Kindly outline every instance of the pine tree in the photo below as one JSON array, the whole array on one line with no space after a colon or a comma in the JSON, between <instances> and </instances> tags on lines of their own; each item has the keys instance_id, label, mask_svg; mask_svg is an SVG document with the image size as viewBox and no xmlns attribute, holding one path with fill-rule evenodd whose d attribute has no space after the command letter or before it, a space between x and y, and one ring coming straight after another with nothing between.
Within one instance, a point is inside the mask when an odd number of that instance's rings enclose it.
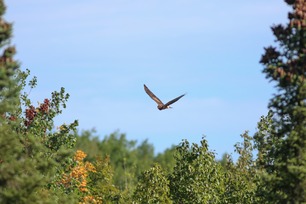
<instances>
[{"instance_id":1,"label":"pine tree","mask_svg":"<svg viewBox=\"0 0 306 204\"><path fill-rule=\"evenodd\" d=\"M0 203L76 203L77 199L75 195L66 193L56 185L56 179L65 166L65 162L70 159L69 148L71 148L75 139L69 132L75 128L77 122L67 125L62 125L57 132L51 131L53 127L53 118L57 115L61 113L60 106L64 106L68 96L64 94L64 89L59 92L53 92L50 100L46 99L36 108L32 105L26 94L20 94L26 83L26 79L29 73L20 71L18 62L13 59L15 52L15 48L9 44L12 33L12 25L6 22L2 17L5 12L5 6L2 0L0 0L0 47L3 53L0 57ZM36 78L30 81L30 86L35 86L36 82Z\"/></svg>"},{"instance_id":2,"label":"pine tree","mask_svg":"<svg viewBox=\"0 0 306 204\"><path fill-rule=\"evenodd\" d=\"M263 178L265 191L262 195L267 203L306 203L306 81L305 77L306 73L306 0L286 0L286 3L292 7L293 11L288 14L289 22L287 25L276 25L271 28L278 44L275 48L272 46L265 48L265 52L261 58L260 62L265 66L263 71L268 79L275 82L278 92L271 100L269 106L272 112L273 117L262 119L259 131L255 138L259 151L259 163L264 171Z\"/></svg>"},{"instance_id":3,"label":"pine tree","mask_svg":"<svg viewBox=\"0 0 306 204\"><path fill-rule=\"evenodd\" d=\"M6 9L3 1L0 1L0 46L4 52L0 57L0 203L20 203L35 202L40 196L37 195L38 188L45 180L47 178L38 173L40 170L48 168L48 162L40 160L31 160L24 152L24 144L28 142L29 146L37 151L31 155L40 154L39 151L44 148L41 144L34 142L32 135L25 139L18 136L14 128L21 121L13 114L19 111L19 95L21 86L19 84L18 76L19 66L18 62L13 59L15 52L15 48L9 45L12 32L12 25L6 22L2 17ZM40 194L44 197L44 192Z\"/></svg>"},{"instance_id":4,"label":"pine tree","mask_svg":"<svg viewBox=\"0 0 306 204\"><path fill-rule=\"evenodd\" d=\"M12 33L12 24L5 21L2 17L4 15L6 8L2 0L0 2L0 47L3 53L0 57L0 114L2 117L1 119L5 118L6 114L14 109L18 103L19 97L19 90L17 84L18 82L14 76L16 72L19 68L18 62L13 59L15 52L15 47L9 45L10 40Z\"/></svg>"}]
</instances>

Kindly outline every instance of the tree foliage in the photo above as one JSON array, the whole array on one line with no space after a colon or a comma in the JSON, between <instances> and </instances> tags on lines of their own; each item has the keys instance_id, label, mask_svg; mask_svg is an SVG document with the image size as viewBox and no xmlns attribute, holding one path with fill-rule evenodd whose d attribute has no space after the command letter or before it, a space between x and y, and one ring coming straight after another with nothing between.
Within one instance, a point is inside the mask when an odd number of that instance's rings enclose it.
<instances>
[{"instance_id":1,"label":"tree foliage","mask_svg":"<svg viewBox=\"0 0 306 204\"><path fill-rule=\"evenodd\" d=\"M265 176L262 177L265 184L265 193L261 194L266 197L266 203L301 203L306 202L306 79L305 81L306 70L306 2L302 0L285 1L292 7L293 11L288 14L289 22L286 26L280 25L273 26L272 30L278 44L276 47L271 46L266 48L260 62L265 66L263 71L269 79L275 82L278 92L271 100L269 105L271 112L267 118L263 118L256 138L260 155L259 162L265 171Z\"/></svg>"},{"instance_id":2,"label":"tree foliage","mask_svg":"<svg viewBox=\"0 0 306 204\"><path fill-rule=\"evenodd\" d=\"M33 134L18 134L15 128L22 126L22 119L16 113L20 112L20 107L19 94L21 87L19 71L19 63L13 59L15 52L15 48L9 45L9 41L12 33L12 25L6 22L2 17L5 12L5 7L3 1L0 1L0 46L3 52L0 58L0 203L35 203L39 200L43 199L50 194L46 191L42 191L42 187L50 180L50 176L55 168L50 168L55 162L51 159L44 159L43 155L46 149L42 144L38 142Z\"/></svg>"},{"instance_id":3,"label":"tree foliage","mask_svg":"<svg viewBox=\"0 0 306 204\"><path fill-rule=\"evenodd\" d=\"M29 71L23 72L20 71L18 62L14 60L15 48L9 45L11 34L12 36L12 25L6 22L2 17L5 11L4 1L0 1L0 45L3 53L0 57L0 145L0 203L41 203L41 201L47 203L75 201L74 197L70 196L55 188L53 184L56 180L66 162L69 161L70 155L65 149L73 144L73 140L71 132L76 126L76 122L71 125L64 131L61 130L57 132L52 130L53 126L53 118L61 112L60 106L65 104L66 97L63 89L60 93L54 92L51 99L45 99L43 103L36 107L33 106L26 93L21 94L21 90L27 85L26 81ZM33 87L37 84L35 78L29 82L29 87Z\"/></svg>"},{"instance_id":4,"label":"tree foliage","mask_svg":"<svg viewBox=\"0 0 306 204\"><path fill-rule=\"evenodd\" d=\"M226 189L223 203L242 203L247 204L256 203L260 203L257 196L258 176L257 178L258 172L255 161L253 157L253 153L254 147L253 142L253 138L249 136L247 131L241 135L243 142L235 144L235 150L239 155L237 162L233 162L230 156L227 157L227 161L225 165L224 164L225 170L225 174L224 176L226 185Z\"/></svg>"},{"instance_id":5,"label":"tree foliage","mask_svg":"<svg viewBox=\"0 0 306 204\"><path fill-rule=\"evenodd\" d=\"M214 153L208 150L208 146L207 141L203 138L201 145L195 144L190 145L187 140L183 141L177 148L177 151L175 155L176 163L173 172L170 176L170 187L171 193L174 203L220 203L220 195L223 195L224 191L224 182L222 177L222 173L221 166L215 159Z\"/></svg>"},{"instance_id":6,"label":"tree foliage","mask_svg":"<svg viewBox=\"0 0 306 204\"><path fill-rule=\"evenodd\" d=\"M156 164L148 170L143 172L139 179L137 186L134 192L133 198L133 202L136 203L149 203L147 204L160 203L168 204L172 203L170 196L169 181L166 176L160 165Z\"/></svg>"},{"instance_id":7,"label":"tree foliage","mask_svg":"<svg viewBox=\"0 0 306 204\"><path fill-rule=\"evenodd\" d=\"M121 190L125 190L129 192L135 187L138 178L142 172L150 168L153 164L155 160L154 151L153 145L146 140L138 144L136 140L128 140L125 134L120 133L117 131L109 135L104 137L102 140L97 137L99 136L94 136L95 131L84 131L78 136L78 140L76 145L76 149L81 149L86 152L88 152L88 161L94 161L97 156L103 157L108 156L111 158L110 163L113 169L115 169L114 174L114 182Z\"/></svg>"}]
</instances>

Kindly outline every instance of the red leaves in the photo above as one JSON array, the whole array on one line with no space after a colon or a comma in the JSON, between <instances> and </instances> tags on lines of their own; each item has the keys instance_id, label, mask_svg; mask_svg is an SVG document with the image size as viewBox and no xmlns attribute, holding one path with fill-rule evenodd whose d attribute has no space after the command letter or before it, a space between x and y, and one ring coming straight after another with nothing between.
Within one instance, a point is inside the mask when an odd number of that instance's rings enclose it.
<instances>
[{"instance_id":1,"label":"red leaves","mask_svg":"<svg viewBox=\"0 0 306 204\"><path fill-rule=\"evenodd\" d=\"M50 104L48 99L45 99L43 104L40 104L40 106L39 110L43 113L48 113Z\"/></svg>"},{"instance_id":2,"label":"red leaves","mask_svg":"<svg viewBox=\"0 0 306 204\"><path fill-rule=\"evenodd\" d=\"M34 119L34 117L35 117L37 113L34 106L31 105L28 109L26 109L25 113L26 115L25 126L27 126L27 127L31 124Z\"/></svg>"},{"instance_id":3,"label":"red leaves","mask_svg":"<svg viewBox=\"0 0 306 204\"><path fill-rule=\"evenodd\" d=\"M25 114L26 118L24 124L28 127L33 121L35 117L39 112L43 114L47 114L49 110L50 104L50 103L49 99L45 99L44 102L45 103L40 104L39 108L35 108L35 107L31 105L30 107L25 110Z\"/></svg>"}]
</instances>

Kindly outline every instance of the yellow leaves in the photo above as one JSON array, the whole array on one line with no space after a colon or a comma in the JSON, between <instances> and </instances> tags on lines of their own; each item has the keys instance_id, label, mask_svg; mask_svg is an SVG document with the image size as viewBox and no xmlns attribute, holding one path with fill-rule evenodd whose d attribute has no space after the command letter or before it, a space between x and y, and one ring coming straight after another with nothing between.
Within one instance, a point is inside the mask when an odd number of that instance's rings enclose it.
<instances>
[{"instance_id":1,"label":"yellow leaves","mask_svg":"<svg viewBox=\"0 0 306 204\"><path fill-rule=\"evenodd\" d=\"M92 172L96 172L96 170L94 166L94 165L89 162L86 162L85 165L85 169L86 167L87 171Z\"/></svg>"},{"instance_id":2,"label":"yellow leaves","mask_svg":"<svg viewBox=\"0 0 306 204\"><path fill-rule=\"evenodd\" d=\"M80 204L90 204L88 203L92 204L96 204L103 203L98 201L97 201L94 196L86 196L83 198L83 202L80 202Z\"/></svg>"},{"instance_id":3,"label":"yellow leaves","mask_svg":"<svg viewBox=\"0 0 306 204\"><path fill-rule=\"evenodd\" d=\"M86 158L87 154L80 150L77 150L75 154L74 159L76 162L83 162L83 159Z\"/></svg>"},{"instance_id":4,"label":"yellow leaves","mask_svg":"<svg viewBox=\"0 0 306 204\"><path fill-rule=\"evenodd\" d=\"M87 154L80 150L77 150L74 156L75 166L71 167L71 169L70 173L63 175L63 176L60 183L67 188L76 187L80 192L88 194L83 198L83 202L81 203L98 203L94 200L93 196L89 195L90 193L87 187L87 183L88 177L89 172L96 172L96 167L95 169L94 165L89 162L86 162L82 161L86 158Z\"/></svg>"}]
</instances>

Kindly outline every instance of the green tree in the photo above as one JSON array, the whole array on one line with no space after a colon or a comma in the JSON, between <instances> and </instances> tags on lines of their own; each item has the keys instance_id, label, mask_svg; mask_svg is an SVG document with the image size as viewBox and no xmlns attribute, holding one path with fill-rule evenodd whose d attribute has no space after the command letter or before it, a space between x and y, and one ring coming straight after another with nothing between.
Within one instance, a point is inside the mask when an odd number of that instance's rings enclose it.
<instances>
[{"instance_id":1,"label":"green tree","mask_svg":"<svg viewBox=\"0 0 306 204\"><path fill-rule=\"evenodd\" d=\"M75 137L77 138L76 144L74 148L76 150L80 150L84 151L88 155L85 159L92 162L95 161L96 157L104 155L100 147L101 143L101 142L98 136L96 136L96 131L93 129L89 130L82 131L81 133L75 133Z\"/></svg>"},{"instance_id":2,"label":"green tree","mask_svg":"<svg viewBox=\"0 0 306 204\"><path fill-rule=\"evenodd\" d=\"M122 190L126 190L126 192L132 192L132 190L135 186L137 181L137 177L141 175L142 172L150 168L154 161L154 149L152 145L146 139L138 145L136 140L127 140L126 135L118 132L114 132L100 140L99 137L94 135L96 131L90 130L92 131L83 131L77 140L76 149L80 149L89 154L87 160L94 162L97 156L103 156L101 157L109 156L111 165L114 170L114 181L116 185Z\"/></svg>"},{"instance_id":3,"label":"green tree","mask_svg":"<svg viewBox=\"0 0 306 204\"><path fill-rule=\"evenodd\" d=\"M133 140L131 141L127 140L125 134L119 134L117 131L107 136L103 139L100 145L100 149L104 156L109 155L111 163L115 171L114 177L115 183L118 187L122 190L126 189L129 193L132 189L135 183L135 178L134 174L136 162L136 154L135 149L137 141Z\"/></svg>"},{"instance_id":4,"label":"green tree","mask_svg":"<svg viewBox=\"0 0 306 204\"><path fill-rule=\"evenodd\" d=\"M133 203L146 204L154 204L156 203L169 204L173 202L170 199L170 195L169 182L167 178L162 170L160 165L156 164L148 170L143 172L138 181L138 182L137 186L133 195Z\"/></svg>"},{"instance_id":5,"label":"green tree","mask_svg":"<svg viewBox=\"0 0 306 204\"><path fill-rule=\"evenodd\" d=\"M0 132L0 157L2 161L0 164L0 199L1 203L56 203L68 202L72 203L77 202L75 195L71 194L66 194L64 189L60 188L56 183L61 174L71 157L73 141L70 131L76 126L76 122L70 125L62 125L59 131L52 131L53 118L56 114L51 117L45 116L48 114L52 115L53 113L58 112L58 101L61 101L60 96L54 92L52 100L46 100L36 108L32 105L26 106L30 101L24 93L20 101L26 109L23 114L20 104L12 105L7 109L2 111L4 114L1 119ZM23 87L27 74L16 72L13 78L21 80L14 86ZM0 104L7 103L4 99Z\"/></svg>"},{"instance_id":6,"label":"green tree","mask_svg":"<svg viewBox=\"0 0 306 204\"><path fill-rule=\"evenodd\" d=\"M208 146L207 141L203 138L200 145L194 144L190 147L189 142L186 140L181 143L177 148L177 151L175 155L176 163L173 172L170 176L170 185L171 197L174 203L222 203L222 198L225 191L224 175L221 164L215 161L215 157L214 153L208 150Z\"/></svg>"},{"instance_id":7,"label":"green tree","mask_svg":"<svg viewBox=\"0 0 306 204\"><path fill-rule=\"evenodd\" d=\"M173 169L175 165L175 161L176 163L174 156L176 150L176 146L173 145L172 147L168 148L163 152L158 154L154 159L155 162L160 164L161 166L165 171L165 172L169 173L169 174L173 172Z\"/></svg>"},{"instance_id":8,"label":"green tree","mask_svg":"<svg viewBox=\"0 0 306 204\"><path fill-rule=\"evenodd\" d=\"M0 45L3 50L3 53L0 58L0 203L34 203L45 196L45 193L36 194L41 190L40 188L49 177L40 173L45 171L50 161L44 161L38 157L41 156L39 151L45 148L35 140L32 134L25 138L21 137L16 133L15 129L22 121L14 114L20 111L19 100L19 94L21 87L19 83L19 78L18 74L19 68L19 64L13 59L15 52L15 48L8 45L12 32L12 25L6 22L2 17L5 12L5 6L2 0L0 3ZM35 149L29 154L25 154L24 147L26 143L30 147ZM30 158L35 154L36 161Z\"/></svg>"},{"instance_id":9,"label":"green tree","mask_svg":"<svg viewBox=\"0 0 306 204\"><path fill-rule=\"evenodd\" d=\"M121 198L120 191L115 186L113 182L113 178L114 172L110 164L110 159L107 155L103 160L102 157L97 157L94 163L93 163L95 167L96 171L91 173L90 174L90 181L88 185L91 190L92 195L94 195L97 201L98 200L102 202L100 203L118 203Z\"/></svg>"},{"instance_id":10,"label":"green tree","mask_svg":"<svg viewBox=\"0 0 306 204\"><path fill-rule=\"evenodd\" d=\"M269 106L273 114L273 118L269 119L272 124L263 124L256 138L260 156L259 158L261 166L265 172L263 176L265 191L262 195L265 196L266 203L306 203L306 103L306 81L305 77L306 71L306 4L305 0L286 0L286 3L292 7L293 11L288 14L289 22L286 26L280 25L273 26L272 30L278 44L277 48L272 46L265 48L265 52L260 61L265 67L263 71L270 80L275 82L278 92L271 100Z\"/></svg>"},{"instance_id":11,"label":"green tree","mask_svg":"<svg viewBox=\"0 0 306 204\"><path fill-rule=\"evenodd\" d=\"M12 120L14 120L14 116L10 114L17 109L19 102L19 94L20 88L18 85L18 80L16 77L16 73L19 69L19 63L13 59L16 52L15 47L9 45L10 40L12 33L12 25L4 20L2 16L4 15L6 8L2 0L0 2L0 47L3 53L0 57L0 110L1 120L8 116Z\"/></svg>"},{"instance_id":12,"label":"green tree","mask_svg":"<svg viewBox=\"0 0 306 204\"><path fill-rule=\"evenodd\" d=\"M65 106L65 102L68 98L63 89L59 92L53 92L51 99L45 99L43 103L36 107L33 106L26 93L21 94L21 90L26 86L26 79L30 71L24 72L20 71L18 62L13 59L15 52L15 48L9 45L11 34L12 36L12 25L6 22L2 17L5 11L5 6L2 0L0 0L0 46L4 53L0 57L0 203L73 203L77 202L74 195L66 194L62 189L57 186L56 181L58 177L64 169L66 162L69 162L70 155L69 150L73 145L75 139L71 133L77 125L77 122L67 125L62 125L57 132L53 130L53 118L57 115L61 113L61 106ZM28 83L32 89L36 84L36 77Z\"/></svg>"},{"instance_id":13,"label":"green tree","mask_svg":"<svg viewBox=\"0 0 306 204\"><path fill-rule=\"evenodd\" d=\"M147 139L143 141L138 145L137 146L135 150L136 157L135 164L135 178L139 177L144 171L149 169L154 163L154 149L153 145L149 143Z\"/></svg>"},{"instance_id":14,"label":"green tree","mask_svg":"<svg viewBox=\"0 0 306 204\"><path fill-rule=\"evenodd\" d=\"M235 144L235 150L239 155L237 162L233 162L230 155L223 159L225 160L222 166L224 167L225 173L224 177L226 185L226 190L224 194L223 203L239 203L243 204L260 203L256 197L257 183L258 174L255 162L253 158L253 149L254 149L252 141L252 137L249 136L247 131L240 136L243 138L243 142Z\"/></svg>"}]
</instances>

